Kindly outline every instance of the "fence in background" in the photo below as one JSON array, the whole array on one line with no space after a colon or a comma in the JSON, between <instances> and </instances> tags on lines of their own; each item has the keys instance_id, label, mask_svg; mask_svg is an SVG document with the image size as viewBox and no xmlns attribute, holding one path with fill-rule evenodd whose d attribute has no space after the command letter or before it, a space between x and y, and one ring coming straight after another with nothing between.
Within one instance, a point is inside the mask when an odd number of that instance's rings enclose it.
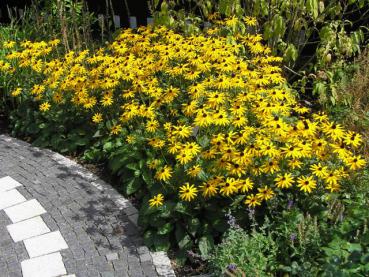
<instances>
[{"instance_id":1,"label":"fence in background","mask_svg":"<svg viewBox=\"0 0 369 277\"><path fill-rule=\"evenodd\" d=\"M87 3L90 12L92 12L100 18L104 17L107 13L107 8L109 16L113 11L114 13L113 19L115 27L129 27L133 28L144 25L150 24L152 23L152 19L149 12L147 0L110 0L112 7L106 7L107 0L85 0ZM0 0L0 23L9 23L10 21L8 12L8 8L15 10L18 15L21 15L23 10L24 10L25 6L31 5L32 0Z\"/></svg>"}]
</instances>

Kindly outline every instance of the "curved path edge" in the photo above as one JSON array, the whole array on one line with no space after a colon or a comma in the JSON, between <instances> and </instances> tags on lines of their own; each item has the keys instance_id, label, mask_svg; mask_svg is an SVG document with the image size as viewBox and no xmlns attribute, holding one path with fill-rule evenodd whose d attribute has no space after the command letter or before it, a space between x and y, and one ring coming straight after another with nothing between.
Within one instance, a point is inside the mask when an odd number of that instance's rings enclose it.
<instances>
[{"instance_id":1,"label":"curved path edge","mask_svg":"<svg viewBox=\"0 0 369 277\"><path fill-rule=\"evenodd\" d=\"M137 222L138 216L138 210L133 206L129 200L125 198L109 184L104 181L81 165L70 159L60 154L47 149L36 147L24 141L2 134L0 134L0 141L3 141L19 147L23 147L32 148L33 153L38 153L47 156L60 165L66 167L75 174L86 180L95 188L103 193L105 197L109 198L111 200L125 213L132 224L138 229L139 229ZM166 253L162 251L159 252L145 251L151 256L152 262L158 275L158 276L169 277L176 276Z\"/></svg>"}]
</instances>

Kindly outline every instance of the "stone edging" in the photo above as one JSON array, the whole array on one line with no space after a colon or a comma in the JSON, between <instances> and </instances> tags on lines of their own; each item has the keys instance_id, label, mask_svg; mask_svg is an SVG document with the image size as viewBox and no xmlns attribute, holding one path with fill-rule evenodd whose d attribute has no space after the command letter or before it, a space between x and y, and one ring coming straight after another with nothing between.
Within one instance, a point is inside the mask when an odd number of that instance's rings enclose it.
<instances>
[{"instance_id":1,"label":"stone edging","mask_svg":"<svg viewBox=\"0 0 369 277\"><path fill-rule=\"evenodd\" d=\"M127 215L129 219L135 226L139 228L137 223L138 217L138 210L132 205L128 199L126 199L110 185L85 168L74 161L48 149L41 149L37 147L32 147L36 150L45 152L56 162L74 171L74 173L91 182L94 187L101 191L117 205ZM149 254L152 258L153 263L157 272L160 277L174 277L176 276L169 259L165 251L153 252L142 249L142 253L139 253L140 257L145 259L145 255ZM0 135L4 140L15 144L29 146L29 143L15 139L5 135Z\"/></svg>"}]
</instances>

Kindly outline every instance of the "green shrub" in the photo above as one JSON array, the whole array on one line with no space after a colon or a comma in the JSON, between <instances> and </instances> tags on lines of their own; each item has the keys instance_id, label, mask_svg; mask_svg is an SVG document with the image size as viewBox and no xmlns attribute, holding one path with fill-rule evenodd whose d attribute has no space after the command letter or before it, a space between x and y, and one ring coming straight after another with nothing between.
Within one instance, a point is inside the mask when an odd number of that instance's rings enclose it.
<instances>
[{"instance_id":1,"label":"green shrub","mask_svg":"<svg viewBox=\"0 0 369 277\"><path fill-rule=\"evenodd\" d=\"M274 272L277 264L277 245L271 236L261 232L252 231L250 234L239 227L231 227L220 244L215 247L215 251L209 258L209 264L217 276L218 276L227 271L231 272L236 271L235 276L241 276L241 272L245 273L245 276L272 276L271 272ZM231 270L235 268L238 270Z\"/></svg>"}]
</instances>

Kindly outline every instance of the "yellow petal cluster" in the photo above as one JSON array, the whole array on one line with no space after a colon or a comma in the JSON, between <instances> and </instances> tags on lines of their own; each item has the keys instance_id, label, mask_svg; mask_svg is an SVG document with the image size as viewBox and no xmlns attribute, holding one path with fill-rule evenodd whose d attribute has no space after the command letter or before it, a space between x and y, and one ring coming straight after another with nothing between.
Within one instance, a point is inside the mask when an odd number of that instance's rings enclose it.
<instances>
[{"instance_id":1,"label":"yellow petal cluster","mask_svg":"<svg viewBox=\"0 0 369 277\"><path fill-rule=\"evenodd\" d=\"M329 191L340 190L340 182L352 171L362 168L366 161L355 153L362 140L360 135L343 129L340 125L330 121L326 115L313 113L307 108L298 103L296 96L286 83L279 65L281 58L269 55L270 49L262 44L260 35L225 37L221 35L223 26L233 26L237 23L235 18L230 18L221 26L211 28L202 35L185 36L162 27L143 27L136 30L123 30L111 44L93 53L83 51L79 53L71 51L63 56L55 55L57 42L24 42L17 46L9 42L7 59L0 62L0 71L21 70L26 67L42 78L30 80L23 88L14 87L13 96L30 97L41 103L40 110L47 111L52 105L55 112L67 103L86 115L87 121L104 128L107 120L115 123L104 131L112 136L123 136L122 128L130 125L129 143L145 143L155 154L149 165L154 172L155 179L162 185L171 183L163 192L149 200L152 207L162 205L165 194L171 187L183 201L193 201L199 198L210 199L243 195L245 204L254 207L277 196L277 191L298 190L310 194L320 186ZM171 182L174 171L183 173L182 182ZM247 24L254 27L256 20L247 17Z\"/></svg>"}]
</instances>

